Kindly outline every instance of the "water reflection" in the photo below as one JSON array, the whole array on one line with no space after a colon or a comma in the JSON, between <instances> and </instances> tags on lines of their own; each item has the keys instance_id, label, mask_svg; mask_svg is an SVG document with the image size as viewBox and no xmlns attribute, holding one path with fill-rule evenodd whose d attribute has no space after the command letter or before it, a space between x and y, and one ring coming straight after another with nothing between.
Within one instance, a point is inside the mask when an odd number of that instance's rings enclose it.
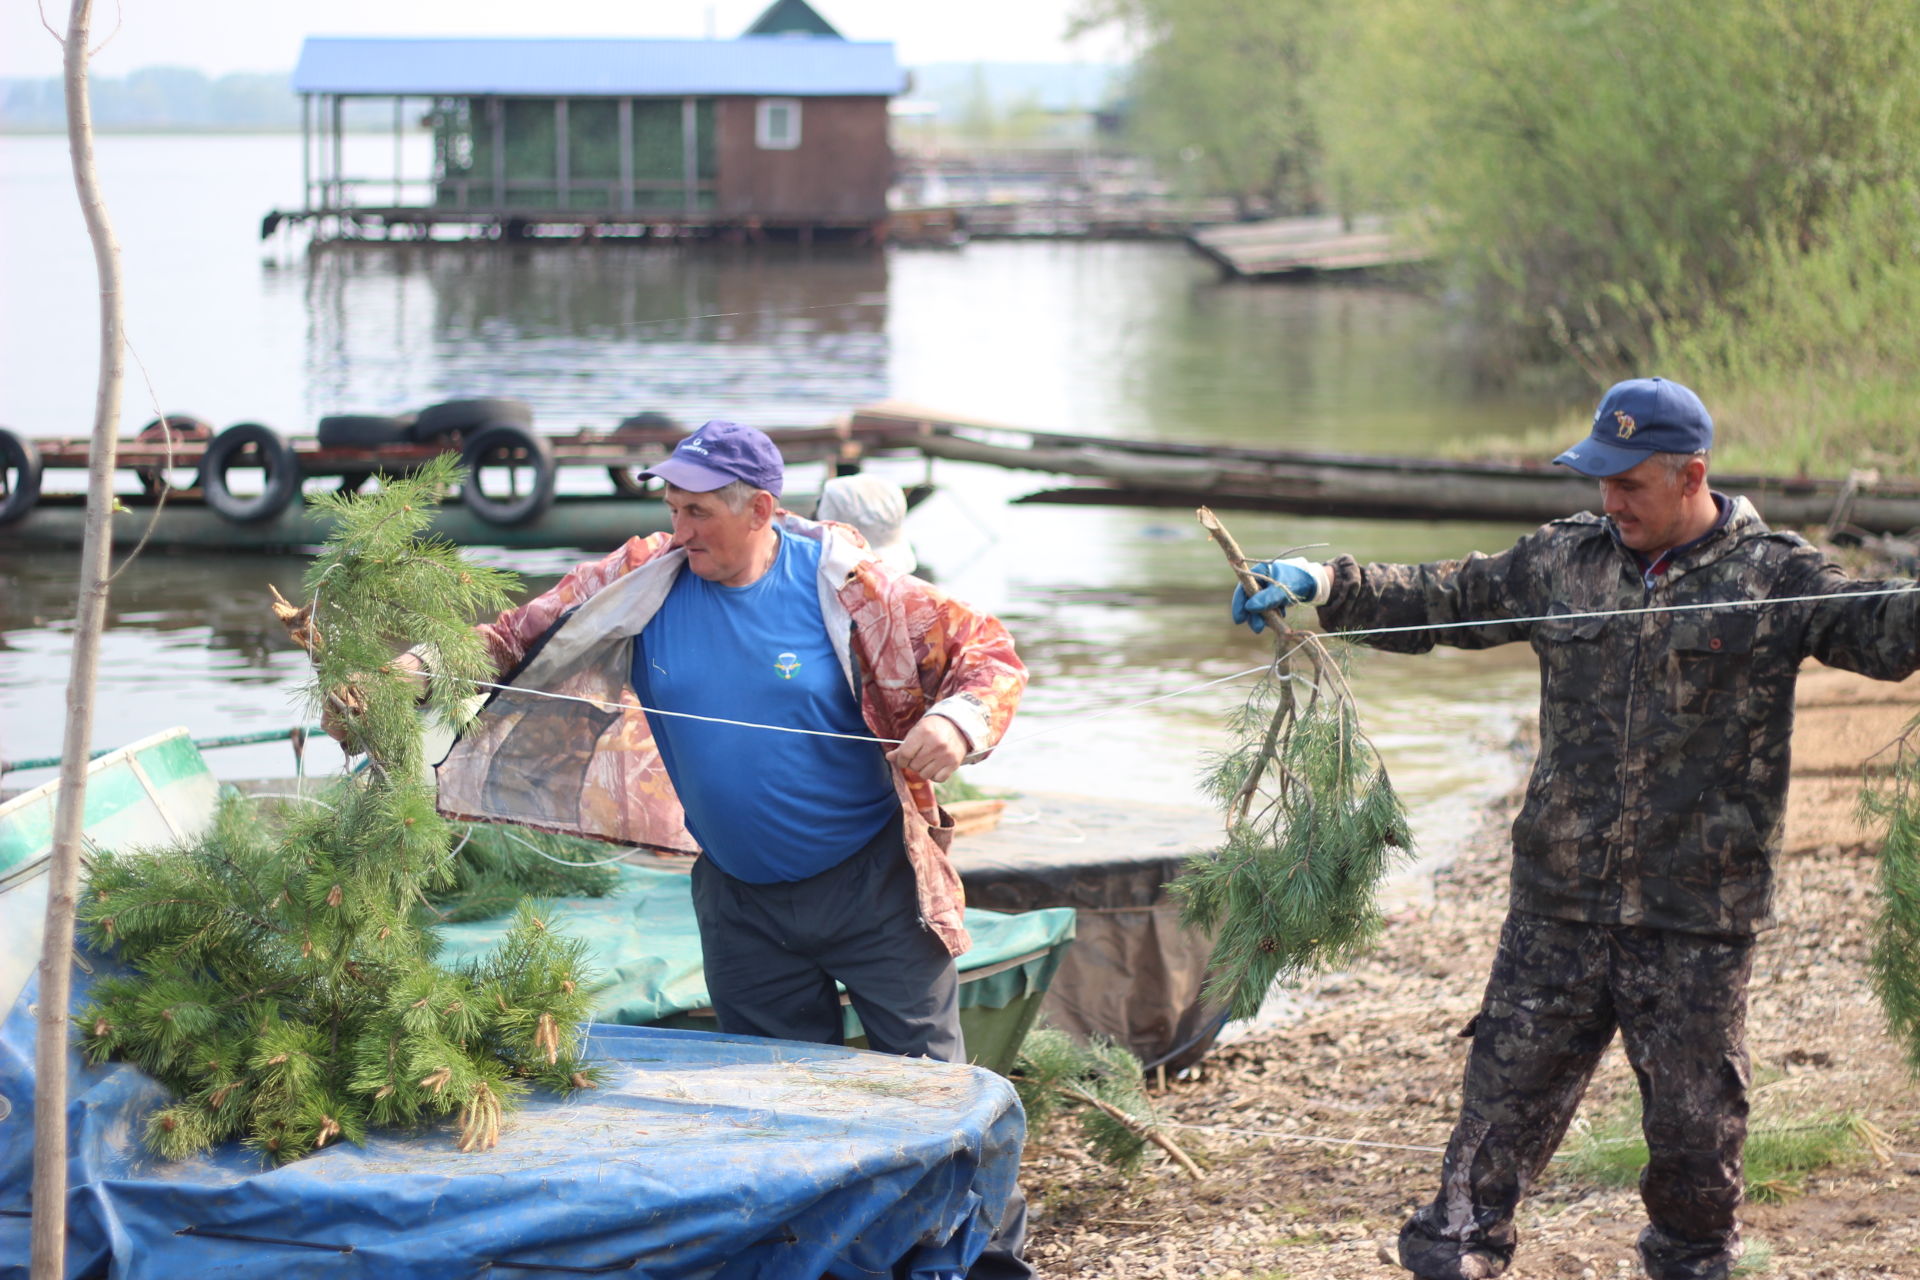
<instances>
[{"instance_id":1,"label":"water reflection","mask_svg":"<svg viewBox=\"0 0 1920 1280\"><path fill-rule=\"evenodd\" d=\"M888 258L880 250L548 245L341 246L313 256L306 273L309 384L319 412L392 410L465 395L512 395L533 403L546 430L611 426L625 416L650 408L693 422L731 413L765 424L808 424L886 394Z\"/></svg>"},{"instance_id":2,"label":"water reflection","mask_svg":"<svg viewBox=\"0 0 1920 1280\"><path fill-rule=\"evenodd\" d=\"M1382 451L1420 451L1453 434L1541 420L1557 406L1472 385L1458 337L1429 303L1407 294L1332 286L1280 289L1228 284L1179 244L977 243L957 252L572 246L360 246L260 267L250 228L184 213L216 199L223 210L271 208L278 196L255 189L293 161L263 142L173 139L149 191L122 189L136 340L168 403L223 424L250 417L292 432L325 413L398 410L465 395L526 398L547 430L606 426L646 408L694 422L725 414L763 425L816 424L864 402L893 396L968 415L1066 431ZM1241 686L1180 692L1259 663L1265 646L1225 622L1220 558L1185 512L1015 506L1045 476L941 464L938 492L909 518L908 535L942 586L1006 618L1035 677L1011 743L978 770L982 784L1184 801ZM149 554L115 583L95 739L104 746L184 723L201 736L289 726L299 717L291 696L308 671L263 606L268 581L294 595L305 567L299 560ZM1433 813L1477 805L1534 679L1525 651L1362 660L1369 725L1410 794ZM70 632L72 556L0 557L0 759L57 753ZM1421 560L1508 545L1516 530L1234 515L1229 523L1262 556L1317 542L1370 559ZM7 387L49 407L19 422L85 420L63 352L88 350L84 292L47 288L47 331L80 335L9 350ZM4 147L37 156L35 210L59 200L59 145L7 140ZM560 552L485 555L527 573L535 591L581 556ZM215 757L224 777L285 773L285 746ZM87 270L83 237L61 261L68 278ZM924 478L918 463L883 467L903 483ZM142 220L154 194L169 221ZM130 406L128 431L153 414Z\"/></svg>"}]
</instances>

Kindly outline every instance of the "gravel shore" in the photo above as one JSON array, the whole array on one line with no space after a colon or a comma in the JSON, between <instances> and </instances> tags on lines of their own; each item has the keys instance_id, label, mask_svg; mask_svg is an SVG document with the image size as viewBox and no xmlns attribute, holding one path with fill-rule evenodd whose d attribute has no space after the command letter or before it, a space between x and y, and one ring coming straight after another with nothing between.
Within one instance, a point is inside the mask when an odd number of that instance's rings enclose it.
<instances>
[{"instance_id":1,"label":"gravel shore","mask_svg":"<svg viewBox=\"0 0 1920 1280\"><path fill-rule=\"evenodd\" d=\"M1351 970L1311 988L1299 1021L1223 1048L1154 1097L1206 1174L1197 1182L1157 1154L1132 1182L1090 1160L1065 1120L1031 1136L1022 1176L1034 1209L1029 1254L1042 1277L1222 1277L1226 1280L1347 1280L1404 1275L1389 1259L1401 1221L1435 1191L1441 1151L1455 1117L1467 1042L1457 1036L1477 1007L1506 900L1508 806L1437 874L1433 903L1393 916L1380 947ZM1752 983L1749 1041L1754 1068L1754 1123L1855 1111L1888 1135L1890 1152L1812 1174L1800 1195L1742 1210L1752 1274L1796 1280L1920 1277L1920 1090L1888 1038L1866 976L1877 844L1852 812L1865 762L1920 709L1920 678L1892 687L1817 668L1803 677L1786 845L1777 867L1779 926L1762 936ZM1644 1218L1636 1192L1585 1185L1556 1163L1521 1211L1521 1247L1510 1277L1589 1280L1640 1275L1632 1244ZM1634 1087L1617 1039L1596 1075L1576 1125L1614 1117Z\"/></svg>"}]
</instances>

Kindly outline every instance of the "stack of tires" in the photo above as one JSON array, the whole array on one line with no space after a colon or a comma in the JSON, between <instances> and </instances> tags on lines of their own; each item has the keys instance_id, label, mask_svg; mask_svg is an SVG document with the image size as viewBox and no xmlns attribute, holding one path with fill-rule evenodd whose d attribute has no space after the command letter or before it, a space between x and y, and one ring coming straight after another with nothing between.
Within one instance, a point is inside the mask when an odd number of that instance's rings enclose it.
<instances>
[{"instance_id":1,"label":"stack of tires","mask_svg":"<svg viewBox=\"0 0 1920 1280\"><path fill-rule=\"evenodd\" d=\"M506 526L523 524L538 518L552 505L556 467L550 445L532 429L532 408L523 401L500 398L474 398L437 403L415 413L396 415L348 414L324 416L316 427L321 450L349 449L375 452L386 447L443 444L460 450L467 477L461 500L475 515L489 523ZM203 457L198 482L208 506L235 523L262 523L278 517L300 492L304 478L299 458L284 437L260 423L238 423L213 437ZM242 496L234 491L228 476L237 467L259 468L263 478L258 492ZM354 492L378 471L373 467L343 472L339 489ZM489 492L489 483L504 469L509 479L509 491L502 497Z\"/></svg>"},{"instance_id":2,"label":"stack of tires","mask_svg":"<svg viewBox=\"0 0 1920 1280\"><path fill-rule=\"evenodd\" d=\"M415 413L393 416L367 415L335 415L321 419L316 432L321 448L377 449L389 445L439 444L459 449L467 478L462 488L462 503L483 521L503 527L530 523L552 507L556 466L550 445L533 430L533 409L524 401L506 398L469 398L436 403ZM341 489L355 490L374 473L362 471L344 474ZM489 492L490 486L504 469L510 489L502 497Z\"/></svg>"},{"instance_id":3,"label":"stack of tires","mask_svg":"<svg viewBox=\"0 0 1920 1280\"><path fill-rule=\"evenodd\" d=\"M0 427L0 527L25 518L39 500L43 461L33 441Z\"/></svg>"},{"instance_id":4,"label":"stack of tires","mask_svg":"<svg viewBox=\"0 0 1920 1280\"><path fill-rule=\"evenodd\" d=\"M396 415L345 414L322 417L317 427L319 449L377 452L392 446L407 450L394 461L402 468L419 459L422 444L459 450L466 474L461 502L481 520L499 526L523 525L539 518L554 502L556 463L550 444L533 429L533 413L527 402L504 398L469 398L435 403L415 413ZM216 433L211 424L187 414L172 414L147 424L135 437L141 442L205 445L193 484L216 514L236 524L263 524L278 518L301 493L305 477L300 457L286 438L266 424L242 421ZM41 455L32 440L0 427L0 527L24 519L39 500L43 470ZM176 488L163 466L141 466L135 470L144 492L156 496ZM377 472L373 457L366 468L342 471L340 490L354 492ZM259 483L242 491L232 482L240 471L258 471ZM642 487L621 469L614 469L617 488L626 479L625 493Z\"/></svg>"}]
</instances>

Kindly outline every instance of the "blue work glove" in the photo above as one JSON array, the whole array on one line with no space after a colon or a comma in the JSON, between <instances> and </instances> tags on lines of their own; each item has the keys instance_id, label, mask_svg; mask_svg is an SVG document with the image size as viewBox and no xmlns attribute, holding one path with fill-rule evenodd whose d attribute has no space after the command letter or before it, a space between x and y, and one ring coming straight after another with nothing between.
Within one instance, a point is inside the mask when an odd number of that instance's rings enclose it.
<instances>
[{"instance_id":1,"label":"blue work glove","mask_svg":"<svg viewBox=\"0 0 1920 1280\"><path fill-rule=\"evenodd\" d=\"M1325 567L1302 558L1258 562L1248 567L1255 576L1273 582L1249 598L1243 586L1235 586L1230 610L1233 622L1246 624L1257 634L1264 631L1267 622L1261 615L1268 609L1285 610L1286 606L1295 603L1325 603L1330 579Z\"/></svg>"}]
</instances>

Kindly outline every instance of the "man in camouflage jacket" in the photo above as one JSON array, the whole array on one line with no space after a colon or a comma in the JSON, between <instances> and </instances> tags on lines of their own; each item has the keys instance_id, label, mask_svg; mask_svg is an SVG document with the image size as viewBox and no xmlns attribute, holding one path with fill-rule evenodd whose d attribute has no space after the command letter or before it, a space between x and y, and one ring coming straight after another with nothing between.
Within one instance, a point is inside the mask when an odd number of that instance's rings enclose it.
<instances>
[{"instance_id":1,"label":"man in camouflage jacket","mask_svg":"<svg viewBox=\"0 0 1920 1280\"><path fill-rule=\"evenodd\" d=\"M1796 672L1806 658L1889 681L1920 669L1920 591L1886 592L1916 584L1852 580L1797 535L1769 530L1747 499L1716 494L1705 483L1712 420L1691 390L1658 378L1618 383L1601 402L1590 437L1555 460L1600 480L1606 518L1583 514L1550 523L1500 554L1418 566L1276 561L1256 569L1277 585L1235 602L1236 621L1292 601L1314 602L1327 629L1430 628L1363 639L1376 648L1417 654L1439 643L1476 649L1525 639L1540 657L1540 751L1514 831L1510 908L1481 1010L1462 1034L1472 1038L1461 1113L1444 1158L1441 1192L1403 1228L1399 1259L1418 1276L1444 1280L1499 1276L1516 1250L1515 1209L1561 1140L1616 1025L1640 1084L1649 1157L1640 1185L1650 1221L1638 1244L1652 1280L1725 1278L1741 1253L1738 1226L1749 1073L1744 1027L1753 935L1771 923L1772 871L1786 800Z\"/></svg>"}]
</instances>

